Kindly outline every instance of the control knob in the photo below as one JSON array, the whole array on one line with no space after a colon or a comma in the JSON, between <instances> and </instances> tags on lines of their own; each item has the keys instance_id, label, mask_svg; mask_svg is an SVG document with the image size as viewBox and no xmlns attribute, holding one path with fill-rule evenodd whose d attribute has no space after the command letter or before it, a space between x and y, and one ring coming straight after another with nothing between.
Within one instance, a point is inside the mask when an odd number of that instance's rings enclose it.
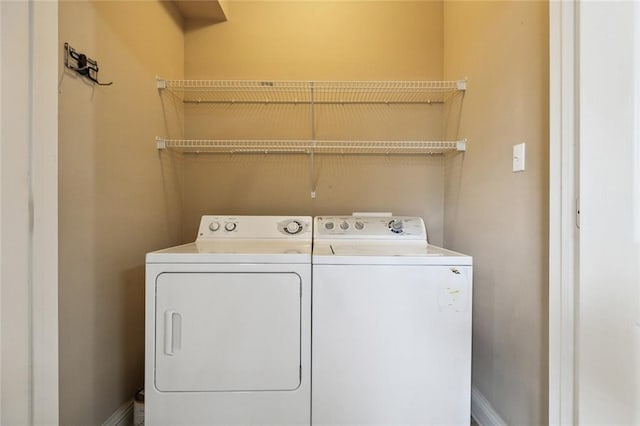
<instances>
[{"instance_id":1,"label":"control knob","mask_svg":"<svg viewBox=\"0 0 640 426\"><path fill-rule=\"evenodd\" d=\"M354 225L357 230L363 230L364 228L364 223L360 221L356 221Z\"/></svg>"},{"instance_id":2,"label":"control knob","mask_svg":"<svg viewBox=\"0 0 640 426\"><path fill-rule=\"evenodd\" d=\"M345 230L349 229L349 223L345 221L343 221L340 225L340 227L341 229L347 231Z\"/></svg>"},{"instance_id":3,"label":"control knob","mask_svg":"<svg viewBox=\"0 0 640 426\"><path fill-rule=\"evenodd\" d=\"M294 221L289 222L284 228L285 232L289 234L295 234L299 233L302 229L302 226L300 222L294 220Z\"/></svg>"},{"instance_id":4,"label":"control knob","mask_svg":"<svg viewBox=\"0 0 640 426\"><path fill-rule=\"evenodd\" d=\"M326 222L324 226L325 228L325 229L329 230L333 230L334 228L334 223L332 222Z\"/></svg>"},{"instance_id":5,"label":"control knob","mask_svg":"<svg viewBox=\"0 0 640 426\"><path fill-rule=\"evenodd\" d=\"M233 231L236 229L237 225L236 223L232 222L227 222L225 225L225 230L229 232Z\"/></svg>"},{"instance_id":6,"label":"control knob","mask_svg":"<svg viewBox=\"0 0 640 426\"><path fill-rule=\"evenodd\" d=\"M394 233L399 234L404 232L404 225L403 221L394 219L389 222L389 229Z\"/></svg>"},{"instance_id":7,"label":"control knob","mask_svg":"<svg viewBox=\"0 0 640 426\"><path fill-rule=\"evenodd\" d=\"M213 232L217 231L220 227L220 223L216 221L217 222L211 222L209 225L209 229Z\"/></svg>"}]
</instances>

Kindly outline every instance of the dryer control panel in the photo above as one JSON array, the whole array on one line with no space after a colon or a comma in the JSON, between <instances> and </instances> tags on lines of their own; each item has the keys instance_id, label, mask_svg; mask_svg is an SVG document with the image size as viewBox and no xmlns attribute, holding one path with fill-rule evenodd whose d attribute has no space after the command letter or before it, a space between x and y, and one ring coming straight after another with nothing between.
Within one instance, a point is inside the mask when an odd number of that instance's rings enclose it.
<instances>
[{"instance_id":1,"label":"dryer control panel","mask_svg":"<svg viewBox=\"0 0 640 426\"><path fill-rule=\"evenodd\" d=\"M427 237L426 230L423 220L419 217L397 216L319 216L315 218L314 235L316 239L351 239L416 240L426 241Z\"/></svg>"},{"instance_id":2,"label":"dryer control panel","mask_svg":"<svg viewBox=\"0 0 640 426\"><path fill-rule=\"evenodd\" d=\"M206 215L201 218L197 241L223 239L292 239L311 240L312 232L312 217L259 216L222 216Z\"/></svg>"}]
</instances>

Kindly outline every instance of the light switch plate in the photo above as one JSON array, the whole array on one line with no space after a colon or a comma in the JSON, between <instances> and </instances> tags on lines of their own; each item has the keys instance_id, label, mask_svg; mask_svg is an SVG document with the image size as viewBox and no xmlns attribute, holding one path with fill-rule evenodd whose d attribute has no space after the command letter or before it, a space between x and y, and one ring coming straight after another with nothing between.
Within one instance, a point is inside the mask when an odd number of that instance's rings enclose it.
<instances>
[{"instance_id":1,"label":"light switch plate","mask_svg":"<svg viewBox=\"0 0 640 426\"><path fill-rule=\"evenodd\" d=\"M521 143L513 146L513 172L520 172L525 170L525 143Z\"/></svg>"}]
</instances>

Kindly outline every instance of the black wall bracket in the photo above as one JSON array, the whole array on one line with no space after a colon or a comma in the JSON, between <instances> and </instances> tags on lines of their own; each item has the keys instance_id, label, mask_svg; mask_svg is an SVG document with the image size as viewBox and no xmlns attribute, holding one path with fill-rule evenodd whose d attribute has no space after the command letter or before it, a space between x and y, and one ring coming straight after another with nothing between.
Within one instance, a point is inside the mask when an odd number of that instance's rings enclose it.
<instances>
[{"instance_id":1,"label":"black wall bracket","mask_svg":"<svg viewBox=\"0 0 640 426\"><path fill-rule=\"evenodd\" d=\"M86 78L99 85L111 85L113 82L105 83L99 82L98 77L99 68L97 61L88 57L84 54L77 51L65 41L64 46L64 63L67 68L76 72Z\"/></svg>"}]
</instances>

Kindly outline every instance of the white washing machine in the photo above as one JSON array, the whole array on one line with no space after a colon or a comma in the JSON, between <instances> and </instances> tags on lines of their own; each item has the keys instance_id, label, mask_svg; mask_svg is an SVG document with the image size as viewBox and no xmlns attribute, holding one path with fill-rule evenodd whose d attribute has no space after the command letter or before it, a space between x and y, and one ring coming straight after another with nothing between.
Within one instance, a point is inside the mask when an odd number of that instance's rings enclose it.
<instances>
[{"instance_id":1,"label":"white washing machine","mask_svg":"<svg viewBox=\"0 0 640 426\"><path fill-rule=\"evenodd\" d=\"M428 245L425 227L421 217L348 217L316 217L314 225L312 347L312 423L319 425L365 424L370 425L468 425L470 420L472 293L472 257Z\"/></svg>"},{"instance_id":2,"label":"white washing machine","mask_svg":"<svg viewBox=\"0 0 640 426\"><path fill-rule=\"evenodd\" d=\"M310 423L310 372L311 260L312 222L310 217L203 216L201 221L196 242L147 254L146 263L146 355L145 378L145 420L148 425L287 424L303 425Z\"/></svg>"}]
</instances>

